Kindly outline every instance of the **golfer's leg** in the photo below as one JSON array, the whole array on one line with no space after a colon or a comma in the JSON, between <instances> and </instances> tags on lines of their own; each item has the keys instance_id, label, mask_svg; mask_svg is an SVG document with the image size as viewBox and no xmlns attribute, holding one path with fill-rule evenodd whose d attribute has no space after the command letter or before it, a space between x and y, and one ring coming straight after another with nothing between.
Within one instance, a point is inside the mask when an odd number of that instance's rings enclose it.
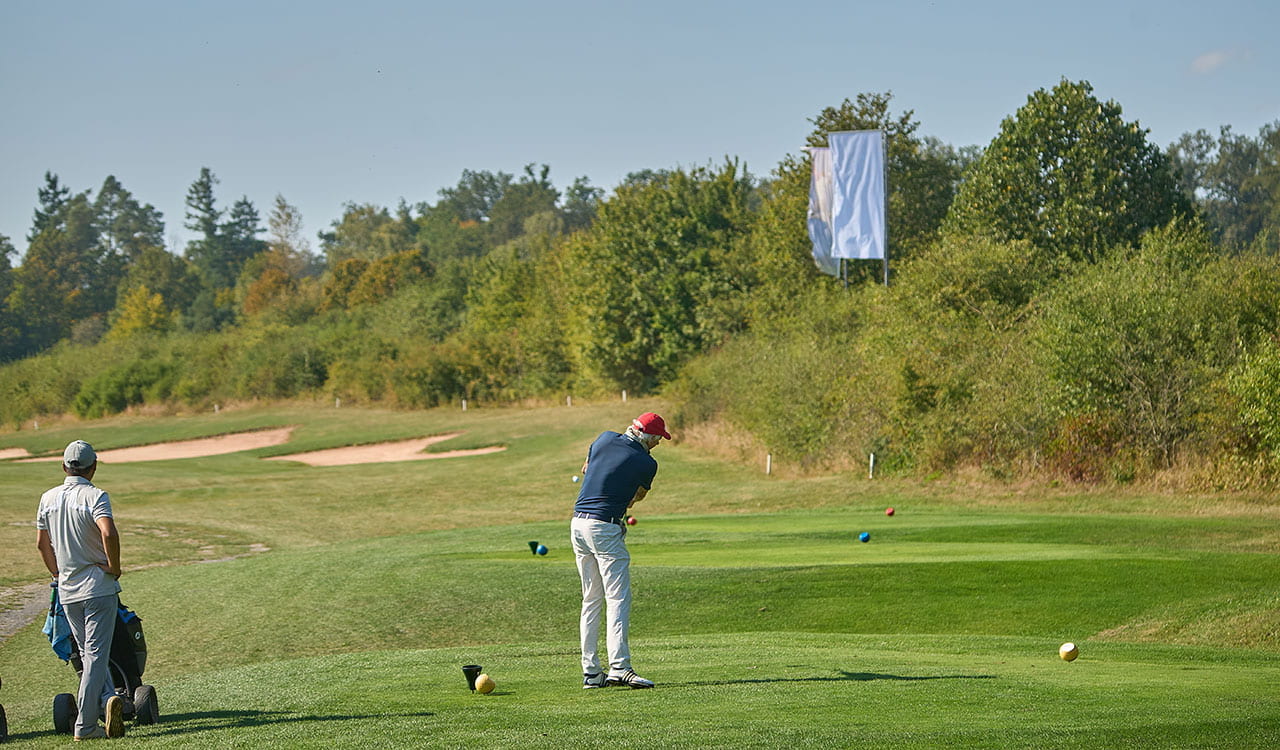
<instances>
[{"instance_id":1,"label":"golfer's leg","mask_svg":"<svg viewBox=\"0 0 1280 750\"><path fill-rule=\"evenodd\" d=\"M84 735L92 731L97 725L100 709L100 704L96 697L101 690L87 692L91 675L88 669L88 658L86 652L85 601L70 603L64 603L63 608L76 645L79 650L82 666L81 679L77 696L78 716L73 731L76 736ZM95 696L93 700L86 701L86 694Z\"/></svg>"},{"instance_id":2,"label":"golfer's leg","mask_svg":"<svg viewBox=\"0 0 1280 750\"><path fill-rule=\"evenodd\" d=\"M619 672L631 669L631 657L629 647L629 619L631 604L631 591L629 567L630 559L621 528L613 527L616 531L606 540L601 538L600 571L603 580L604 592L608 615L607 644L611 672Z\"/></svg>"},{"instance_id":3,"label":"golfer's leg","mask_svg":"<svg viewBox=\"0 0 1280 750\"><path fill-rule=\"evenodd\" d=\"M87 600L83 602L84 609L85 645L82 649L83 672L80 693L80 721L85 722L86 707L92 706L92 722L84 724L77 730L81 733L89 732L95 727L107 699L112 694L109 664L109 656L117 617L116 596L112 595Z\"/></svg>"},{"instance_id":4,"label":"golfer's leg","mask_svg":"<svg viewBox=\"0 0 1280 750\"><path fill-rule=\"evenodd\" d=\"M110 667L110 655L114 641L114 635L118 622L118 596L108 596L90 600L86 604L86 627L91 629L96 616L100 618L99 622L108 623L110 629L101 642L103 668L104 678L102 683L100 705L105 708L106 701L116 694L113 678ZM93 611L97 602L101 602L100 612Z\"/></svg>"},{"instance_id":5,"label":"golfer's leg","mask_svg":"<svg viewBox=\"0 0 1280 750\"><path fill-rule=\"evenodd\" d=\"M576 518L572 536L576 561L582 585L582 605L580 619L580 641L582 665L584 673L597 673L601 672L598 654L599 626L604 600L604 589L599 568L584 529L579 528Z\"/></svg>"}]
</instances>

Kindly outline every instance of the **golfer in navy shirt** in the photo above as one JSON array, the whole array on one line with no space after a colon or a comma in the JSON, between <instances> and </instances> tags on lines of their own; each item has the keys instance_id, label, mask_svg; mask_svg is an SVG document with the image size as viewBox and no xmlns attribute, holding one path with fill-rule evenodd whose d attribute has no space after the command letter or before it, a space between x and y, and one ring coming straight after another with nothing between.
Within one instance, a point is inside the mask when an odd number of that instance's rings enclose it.
<instances>
[{"instance_id":1,"label":"golfer in navy shirt","mask_svg":"<svg viewBox=\"0 0 1280 750\"><path fill-rule=\"evenodd\" d=\"M627 509L646 496L657 470L657 463L649 453L663 438L670 439L663 419L655 413L645 413L633 421L624 434L608 431L601 434L590 447L587 460L582 467L583 479L571 522L571 536L581 580L583 596L580 624L581 654L585 689L613 686L652 688L654 683L637 675L632 668L628 640L631 593L629 568L630 558L625 542ZM603 670L598 654L601 614L607 608L607 633L608 671Z\"/></svg>"}]
</instances>

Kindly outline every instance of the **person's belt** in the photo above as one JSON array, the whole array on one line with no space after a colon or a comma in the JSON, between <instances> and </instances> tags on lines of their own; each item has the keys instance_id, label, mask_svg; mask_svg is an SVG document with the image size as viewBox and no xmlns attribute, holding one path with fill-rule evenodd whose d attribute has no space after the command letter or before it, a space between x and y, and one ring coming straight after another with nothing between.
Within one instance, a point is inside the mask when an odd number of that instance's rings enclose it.
<instances>
[{"instance_id":1,"label":"person's belt","mask_svg":"<svg viewBox=\"0 0 1280 750\"><path fill-rule=\"evenodd\" d=\"M612 517L596 513L575 511L572 517L602 521L607 523L620 524L624 522L624 517Z\"/></svg>"}]
</instances>

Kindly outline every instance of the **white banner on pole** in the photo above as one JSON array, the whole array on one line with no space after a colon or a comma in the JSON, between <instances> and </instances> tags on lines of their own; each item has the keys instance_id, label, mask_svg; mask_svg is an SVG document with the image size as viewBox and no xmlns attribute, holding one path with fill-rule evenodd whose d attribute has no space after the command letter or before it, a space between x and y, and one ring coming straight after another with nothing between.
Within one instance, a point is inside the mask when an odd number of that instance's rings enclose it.
<instances>
[{"instance_id":1,"label":"white banner on pole","mask_svg":"<svg viewBox=\"0 0 1280 750\"><path fill-rule=\"evenodd\" d=\"M809 148L812 164L812 172L808 211L808 232L813 246L812 253L815 264L824 273L835 276L839 276L840 260L832 256L833 237L832 224L832 179L830 150L825 147Z\"/></svg>"},{"instance_id":2,"label":"white banner on pole","mask_svg":"<svg viewBox=\"0 0 1280 750\"><path fill-rule=\"evenodd\" d=\"M833 258L882 259L886 257L885 172L885 150L882 130L829 133L828 140L830 151L833 192L832 196Z\"/></svg>"}]
</instances>

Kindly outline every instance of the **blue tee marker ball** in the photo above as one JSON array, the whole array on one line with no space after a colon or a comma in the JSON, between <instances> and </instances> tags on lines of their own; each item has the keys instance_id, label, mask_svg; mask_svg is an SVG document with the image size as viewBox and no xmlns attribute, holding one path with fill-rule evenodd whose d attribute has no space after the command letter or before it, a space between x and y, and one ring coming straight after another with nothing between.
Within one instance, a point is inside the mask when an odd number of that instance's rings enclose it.
<instances>
[{"instance_id":1,"label":"blue tee marker ball","mask_svg":"<svg viewBox=\"0 0 1280 750\"><path fill-rule=\"evenodd\" d=\"M864 543L869 542L870 538L870 534L867 532L862 532L859 536L859 540Z\"/></svg>"},{"instance_id":2,"label":"blue tee marker ball","mask_svg":"<svg viewBox=\"0 0 1280 750\"><path fill-rule=\"evenodd\" d=\"M548 549L545 545L539 544L536 549L536 554L541 555L547 555Z\"/></svg>"}]
</instances>

